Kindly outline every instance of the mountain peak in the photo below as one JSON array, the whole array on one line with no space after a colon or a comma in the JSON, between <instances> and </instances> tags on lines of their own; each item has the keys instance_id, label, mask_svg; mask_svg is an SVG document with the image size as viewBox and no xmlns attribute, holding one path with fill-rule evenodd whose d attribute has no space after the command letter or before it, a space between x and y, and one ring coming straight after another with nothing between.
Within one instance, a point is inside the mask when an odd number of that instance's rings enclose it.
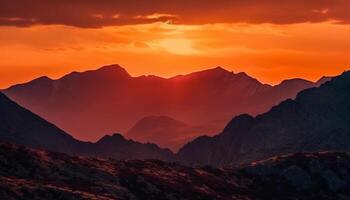
<instances>
[{"instance_id":1,"label":"mountain peak","mask_svg":"<svg viewBox=\"0 0 350 200\"><path fill-rule=\"evenodd\" d=\"M119 65L115 64L111 65L106 65L99 68L95 70L91 70L80 72L72 72L62 77L60 80L72 79L85 77L94 78L99 77L102 79L109 77L113 79L116 77L123 78L129 78L131 77L129 73L123 68Z\"/></svg>"},{"instance_id":2,"label":"mountain peak","mask_svg":"<svg viewBox=\"0 0 350 200\"><path fill-rule=\"evenodd\" d=\"M231 121L225 128L223 132L223 133L228 132L232 130L239 131L245 130L251 126L254 123L255 119L254 117L248 114L244 114L237 116L231 120Z\"/></svg>"},{"instance_id":3,"label":"mountain peak","mask_svg":"<svg viewBox=\"0 0 350 200\"><path fill-rule=\"evenodd\" d=\"M125 139L122 135L118 133L115 133L111 135L106 135L101 138L97 143L101 143L115 141L125 141Z\"/></svg>"},{"instance_id":4,"label":"mountain peak","mask_svg":"<svg viewBox=\"0 0 350 200\"><path fill-rule=\"evenodd\" d=\"M103 66L100 68L96 70L96 72L109 73L115 73L122 74L126 76L130 76L131 75L127 72L128 71L119 65L117 64L111 64L113 65L109 65Z\"/></svg>"},{"instance_id":5,"label":"mountain peak","mask_svg":"<svg viewBox=\"0 0 350 200\"><path fill-rule=\"evenodd\" d=\"M320 78L316 83L319 85L321 85L331 80L333 77L329 76L324 76Z\"/></svg>"},{"instance_id":6,"label":"mountain peak","mask_svg":"<svg viewBox=\"0 0 350 200\"><path fill-rule=\"evenodd\" d=\"M279 84L282 85L290 83L311 83L313 82L304 79L298 78L291 78L293 79L288 79L284 80Z\"/></svg>"},{"instance_id":7,"label":"mountain peak","mask_svg":"<svg viewBox=\"0 0 350 200\"><path fill-rule=\"evenodd\" d=\"M246 73L244 72L240 72L235 75L242 76L250 76Z\"/></svg>"},{"instance_id":8,"label":"mountain peak","mask_svg":"<svg viewBox=\"0 0 350 200\"><path fill-rule=\"evenodd\" d=\"M195 78L215 78L234 75L234 73L227 70L219 66L216 67L207 69L201 71L193 72L189 74L183 75L179 75L172 78L172 79L177 80L184 80Z\"/></svg>"},{"instance_id":9,"label":"mountain peak","mask_svg":"<svg viewBox=\"0 0 350 200\"><path fill-rule=\"evenodd\" d=\"M125 70L124 68L117 64L112 64L110 65L105 65L97 69L97 71L112 70L118 70L122 69L120 70Z\"/></svg>"},{"instance_id":10,"label":"mountain peak","mask_svg":"<svg viewBox=\"0 0 350 200\"><path fill-rule=\"evenodd\" d=\"M37 86L49 84L54 80L46 76L42 76L40 77L39 77L28 82L24 83L17 84L9 87L8 89L7 87L7 90L16 88L26 85L35 85Z\"/></svg>"},{"instance_id":11,"label":"mountain peak","mask_svg":"<svg viewBox=\"0 0 350 200\"><path fill-rule=\"evenodd\" d=\"M33 80L34 81L52 81L52 79L47 76L42 76L40 77Z\"/></svg>"},{"instance_id":12,"label":"mountain peak","mask_svg":"<svg viewBox=\"0 0 350 200\"><path fill-rule=\"evenodd\" d=\"M147 125L145 124L153 125L158 124L167 125L171 125L186 126L186 124L185 123L172 118L168 116L147 116L138 121L136 125Z\"/></svg>"},{"instance_id":13,"label":"mountain peak","mask_svg":"<svg viewBox=\"0 0 350 200\"><path fill-rule=\"evenodd\" d=\"M231 72L229 71L224 68L220 66L216 66L218 67L215 67L211 69L208 70L216 71L227 72Z\"/></svg>"},{"instance_id":14,"label":"mountain peak","mask_svg":"<svg viewBox=\"0 0 350 200\"><path fill-rule=\"evenodd\" d=\"M232 72L227 70L220 66L216 66L218 67L211 68L201 71L200 71L196 73L209 74L232 74Z\"/></svg>"}]
</instances>

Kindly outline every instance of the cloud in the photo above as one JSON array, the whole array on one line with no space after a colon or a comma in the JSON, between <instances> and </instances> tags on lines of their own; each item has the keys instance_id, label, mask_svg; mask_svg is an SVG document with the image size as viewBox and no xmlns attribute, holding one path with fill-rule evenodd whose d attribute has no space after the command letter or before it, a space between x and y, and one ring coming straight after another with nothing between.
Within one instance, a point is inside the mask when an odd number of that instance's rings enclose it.
<instances>
[{"instance_id":1,"label":"cloud","mask_svg":"<svg viewBox=\"0 0 350 200\"><path fill-rule=\"evenodd\" d=\"M64 25L88 28L97 28L107 26L129 25L136 24L144 24L156 22L169 22L177 24L198 24L221 23L234 23L238 22L255 23L289 24L293 23L312 22L319 22L331 20L346 24L350 23L350 12L347 11L350 6L350 1L346 0L277 0L247 0L243 1L239 0L196 0L192 1L186 0L79 0L37 0L33 1L23 0L0 0L0 25L5 26L31 26L40 24L43 25Z\"/></svg>"}]
</instances>

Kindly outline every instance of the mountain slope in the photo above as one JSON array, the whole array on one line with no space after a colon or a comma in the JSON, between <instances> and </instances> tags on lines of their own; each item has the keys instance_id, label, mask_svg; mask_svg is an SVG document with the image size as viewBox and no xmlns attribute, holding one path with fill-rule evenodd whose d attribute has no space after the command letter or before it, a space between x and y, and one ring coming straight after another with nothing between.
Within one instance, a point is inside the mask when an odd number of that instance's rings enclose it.
<instances>
[{"instance_id":1,"label":"mountain slope","mask_svg":"<svg viewBox=\"0 0 350 200\"><path fill-rule=\"evenodd\" d=\"M278 155L282 155L287 153L317 151L328 150L350 150L350 71L339 76L317 88L310 89L300 92L295 100L286 100L279 105L273 108L268 112L254 118L249 115L242 115L235 118L228 124L221 134L213 137L200 137L186 145L180 150L179 155L182 159L189 163L196 164L211 164L216 165L245 163Z\"/></svg>"},{"instance_id":2,"label":"mountain slope","mask_svg":"<svg viewBox=\"0 0 350 200\"><path fill-rule=\"evenodd\" d=\"M172 200L189 199L193 200L212 199L224 200L241 199L251 200L287 199L350 199L350 157L348 153L325 153L299 154L275 158L239 168L186 167L175 163L167 163L155 160L116 161L97 158L74 157L63 154L35 150L8 144L0 143L0 196L4 199L36 199L40 200L61 199L71 200L82 199L96 199L109 200L113 199L156 200Z\"/></svg>"},{"instance_id":3,"label":"mountain slope","mask_svg":"<svg viewBox=\"0 0 350 200\"><path fill-rule=\"evenodd\" d=\"M199 134L203 134L209 131L207 134L214 133L215 129L210 127L198 126L193 126L166 116L149 116L143 118L136 123L125 135L126 137L134 139L141 142L149 142L157 144L162 147L166 147L171 149L175 152L185 143L195 138Z\"/></svg>"},{"instance_id":4,"label":"mountain slope","mask_svg":"<svg viewBox=\"0 0 350 200\"><path fill-rule=\"evenodd\" d=\"M244 113L249 113L255 115L266 111L283 100L294 97L300 90L318 85L317 84L298 79L276 86L265 85L244 73L234 73L218 67L185 75L181 75L166 79L154 76L146 76L132 77L121 67L117 65L103 67L97 70L78 73L76 72L67 75L57 80L52 80L46 77L39 78L28 83L13 86L3 92L18 103L57 125L77 138L90 141L96 141L106 133L119 132L125 133L139 120L146 116L167 116L171 118L180 120L186 123L202 126L215 127L215 132L219 132L232 116ZM212 130L203 130L199 135L212 132Z\"/></svg>"},{"instance_id":5,"label":"mountain slope","mask_svg":"<svg viewBox=\"0 0 350 200\"><path fill-rule=\"evenodd\" d=\"M0 139L21 144L36 147L58 151L62 151L64 152L71 153L75 151L74 147L79 142L69 135L52 124L49 123L43 119L27 110L19 106L4 95L0 91Z\"/></svg>"},{"instance_id":6,"label":"mountain slope","mask_svg":"<svg viewBox=\"0 0 350 200\"><path fill-rule=\"evenodd\" d=\"M6 141L33 147L72 154L109 157L112 157L116 159L133 159L156 158L166 160L171 159L173 155L169 150L159 148L158 146L150 144L143 144L129 140L126 140L124 137L116 135L110 136L106 136L98 142L96 143L83 142L75 139L71 136L55 126L29 111L21 107L12 101L6 96L0 92L0 140Z\"/></svg>"}]
</instances>

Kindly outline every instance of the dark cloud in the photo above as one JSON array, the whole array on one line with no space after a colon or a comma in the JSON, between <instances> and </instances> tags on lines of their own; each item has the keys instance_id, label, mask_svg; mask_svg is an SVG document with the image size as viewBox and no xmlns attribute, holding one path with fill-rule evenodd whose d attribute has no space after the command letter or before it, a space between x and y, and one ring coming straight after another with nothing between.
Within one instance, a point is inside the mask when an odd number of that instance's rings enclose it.
<instances>
[{"instance_id":1,"label":"dark cloud","mask_svg":"<svg viewBox=\"0 0 350 200\"><path fill-rule=\"evenodd\" d=\"M150 23L160 21L171 21L172 23L183 24L229 23L236 22L285 24L307 22L319 22L329 20L335 20L341 23L350 23L350 0L246 0L157 0L0 0L0 25L25 26L30 26L40 24L58 24L81 27L91 28L95 28L104 26L138 24Z\"/></svg>"}]
</instances>

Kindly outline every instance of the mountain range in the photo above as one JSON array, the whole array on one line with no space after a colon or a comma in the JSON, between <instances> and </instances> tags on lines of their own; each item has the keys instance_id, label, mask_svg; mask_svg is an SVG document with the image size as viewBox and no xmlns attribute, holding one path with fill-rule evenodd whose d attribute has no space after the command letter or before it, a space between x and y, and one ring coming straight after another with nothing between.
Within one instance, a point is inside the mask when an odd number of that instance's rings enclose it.
<instances>
[{"instance_id":1,"label":"mountain range","mask_svg":"<svg viewBox=\"0 0 350 200\"><path fill-rule=\"evenodd\" d=\"M109 65L96 70L81 72L74 72L56 80L44 76L24 84L15 85L3 91L8 96L16 102L56 125L80 140L89 141L96 141L107 133L120 132L125 134L132 139L136 139L146 142L155 142L161 146L170 148L176 151L179 147L191 138L202 135L216 135L229 121L234 116L244 113L255 115L262 113L286 99L295 97L298 92L304 89L317 86L330 79L326 77L315 83L300 79L287 80L276 86L264 84L244 73L234 73L218 67L185 75L180 75L170 78L163 78L155 76L145 76L133 77L124 69L118 65ZM184 128L183 124L178 127L169 126L167 121L160 118L156 119L151 116L162 116L183 122L191 127ZM144 123L150 123L157 126L152 128L153 130L136 130L141 123L143 127L151 127ZM162 130L163 133L154 130ZM144 121L151 118L152 120Z\"/></svg>"},{"instance_id":2,"label":"mountain range","mask_svg":"<svg viewBox=\"0 0 350 200\"><path fill-rule=\"evenodd\" d=\"M212 137L208 136L202 136L189 142L176 154L167 149L163 149L154 144L138 142L124 138L121 134L106 135L102 137L95 143L79 141L67 133L28 110L20 106L0 92L0 139L6 141L38 148L78 155L109 157L116 159L145 159L154 158L169 161L176 160L193 165L238 165L268 158L272 156L298 152L308 152L328 150L349 150L350 132L350 91L350 71L345 73L323 84L318 88L307 89L299 93L295 100L289 99L274 107L269 111L255 117L245 114L235 117L220 134ZM175 132L172 136L173 131L180 127L179 132L188 131L190 137L195 137L195 133L191 135L189 131L194 129L198 131L201 127L192 126L165 116L144 117L126 134L137 138L142 132L144 138L159 138L159 142L167 142L166 138L176 138L180 133ZM164 138L158 136L164 134ZM189 137L184 140L191 140ZM156 123L161 121L160 125Z\"/></svg>"},{"instance_id":3,"label":"mountain range","mask_svg":"<svg viewBox=\"0 0 350 200\"><path fill-rule=\"evenodd\" d=\"M93 156L110 157L116 159L142 159L149 158L167 160L171 159L174 156L170 150L160 148L154 144L144 144L126 139L120 134L107 135L103 137L95 143L79 141L67 133L28 110L20 106L11 100L6 96L0 92L0 140L32 147L54 151L67 153L77 155L86 155Z\"/></svg>"},{"instance_id":4,"label":"mountain range","mask_svg":"<svg viewBox=\"0 0 350 200\"><path fill-rule=\"evenodd\" d=\"M297 154L279 157L236 168L228 167L224 168L202 167L190 167L181 165L177 163L170 163L154 160L117 161L108 159L70 156L66 154L35 150L11 144L0 143L0 195L2 199L28 199L103 200L182 200L186 199L197 200L209 199L226 200L243 200L298 199L302 200L335 199L350 199L350 153L325 152L321 153Z\"/></svg>"},{"instance_id":5,"label":"mountain range","mask_svg":"<svg viewBox=\"0 0 350 200\"><path fill-rule=\"evenodd\" d=\"M350 151L350 72L345 72L341 75L328 80L319 87L310 88L298 93L295 99L288 99L273 107L269 111L254 117L248 114L239 115L231 120L220 134L213 136L201 136L189 142L175 154L154 144L142 143L127 139L122 134L105 135L94 143L77 140L66 132L11 100L0 91L0 196L5 199L91 199L137 199L148 200L167 199L171 200L182 199L245 199L249 200L280 199L350 199L350 155L346 152ZM165 116L147 116L138 121L127 133L131 137L137 137L142 133L144 138L153 138L161 134L166 138L167 134L176 139L179 133L170 132L182 127L178 132L188 132L191 137L190 130L202 128ZM160 142L168 142L160 137ZM283 82L279 87L285 87Z\"/></svg>"},{"instance_id":6,"label":"mountain range","mask_svg":"<svg viewBox=\"0 0 350 200\"><path fill-rule=\"evenodd\" d=\"M196 139L185 145L179 152L180 160L184 160L190 164L208 164L217 166L231 164L237 165L251 162L267 158L273 156L299 152L332 151L350 151L350 72L344 72L343 74L325 83L318 88L313 88L302 91L297 96L295 100L289 99L274 107L269 111L255 117L246 114L235 117L220 134L213 137L204 136Z\"/></svg>"}]
</instances>

